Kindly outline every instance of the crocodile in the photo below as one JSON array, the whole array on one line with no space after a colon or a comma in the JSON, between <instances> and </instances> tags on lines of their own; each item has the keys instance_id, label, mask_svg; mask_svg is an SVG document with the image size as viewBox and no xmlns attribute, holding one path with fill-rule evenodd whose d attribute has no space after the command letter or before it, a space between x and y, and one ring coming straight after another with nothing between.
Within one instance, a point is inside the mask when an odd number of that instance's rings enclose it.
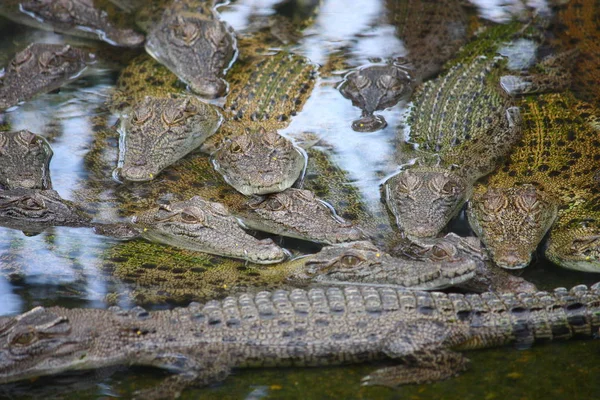
<instances>
[{"instance_id":1,"label":"crocodile","mask_svg":"<svg viewBox=\"0 0 600 400\"><path fill-rule=\"evenodd\" d=\"M384 3L388 11L388 21L395 29L396 36L401 39L408 54L402 57L395 57L383 65L377 64L359 68L348 73L340 84L339 89L342 95L351 100L354 106L361 108L362 117L352 123L352 129L361 132L370 132L384 128L388 125L383 116L374 114L373 112L394 106L400 99L409 97L415 85L437 74L445 62L451 58L466 41L467 35L467 17L460 0L445 0L441 2L434 2L407 0L388 0Z\"/></svg>"},{"instance_id":2,"label":"crocodile","mask_svg":"<svg viewBox=\"0 0 600 400\"><path fill-rule=\"evenodd\" d=\"M554 44L566 49L577 48L581 54L577 62L573 67L572 90L577 97L600 108L600 90L597 83L600 79L600 5L597 1L571 0L558 9L555 23L553 25L553 32L555 36Z\"/></svg>"},{"instance_id":3,"label":"crocodile","mask_svg":"<svg viewBox=\"0 0 600 400\"><path fill-rule=\"evenodd\" d=\"M145 39L144 35L132 30L127 26L134 21L128 21L126 13L121 13L116 7L107 0L3 0L0 4L0 14L16 22L31 26L35 28L64 33L70 35L94 39L98 39L117 46L136 47L142 45Z\"/></svg>"},{"instance_id":4,"label":"crocodile","mask_svg":"<svg viewBox=\"0 0 600 400\"><path fill-rule=\"evenodd\" d=\"M571 93L564 93L525 97L520 103L524 118L524 128L523 137L504 165L484 182L477 185L468 207L468 215L470 224L489 250L495 263L503 268L514 269L524 268L529 264L532 254L557 217L578 207L580 219L585 219L585 204L599 188L594 176L600 168L600 145L598 141L599 127L593 124L593 116L598 113L594 107L576 99ZM588 265L587 269L599 271L596 258L594 267ZM562 263L554 257L562 266L569 267L571 263Z\"/></svg>"},{"instance_id":5,"label":"crocodile","mask_svg":"<svg viewBox=\"0 0 600 400\"><path fill-rule=\"evenodd\" d=\"M403 363L376 370L363 378L363 384L395 387L406 384L416 384L447 379L467 369L468 359L459 351L500 346L513 343L525 348L537 341L561 340L597 336L600 326L600 287L580 285L570 289L558 288L552 292L470 295L418 292L387 288L361 287L281 290L242 295L171 310L147 311L139 306L127 311L116 307L108 309L70 309L59 307L37 307L18 316L0 318L0 384L74 370L81 370L120 365L140 365L166 369L173 373L158 385L136 395L145 398L176 398L189 386L201 386L225 380L233 368L248 367L320 366L359 363L377 359L390 358Z\"/></svg>"},{"instance_id":6,"label":"crocodile","mask_svg":"<svg viewBox=\"0 0 600 400\"><path fill-rule=\"evenodd\" d=\"M600 198L596 192L591 199L587 197L586 201L564 211L551 230L544 253L549 260L556 264L570 269L587 272L600 272Z\"/></svg>"},{"instance_id":7,"label":"crocodile","mask_svg":"<svg viewBox=\"0 0 600 400\"><path fill-rule=\"evenodd\" d=\"M51 180L49 170L49 164L53 154L50 146L44 138L26 130L6 132L0 132L0 190L8 190L21 188L26 189L52 189Z\"/></svg>"},{"instance_id":8,"label":"crocodile","mask_svg":"<svg viewBox=\"0 0 600 400\"><path fill-rule=\"evenodd\" d=\"M31 233L40 232L51 226L68 226L77 227L90 226L91 219L75 204L61 198L59 194L54 190L24 189L0 190L0 225L14 229L22 230Z\"/></svg>"},{"instance_id":9,"label":"crocodile","mask_svg":"<svg viewBox=\"0 0 600 400\"><path fill-rule=\"evenodd\" d=\"M132 219L132 224L139 229L141 236L151 241L163 243L186 249L225 256L243 259L260 264L268 264L280 262L287 258L287 253L270 239L259 240L244 232L237 221L223 204L204 200L197 195L188 200L161 206L136 215Z\"/></svg>"},{"instance_id":10,"label":"crocodile","mask_svg":"<svg viewBox=\"0 0 600 400\"><path fill-rule=\"evenodd\" d=\"M515 96L561 90L569 83L569 74L556 66L559 61L571 60L576 54L571 52L545 58L531 72L527 70L509 71L508 59L497 55L502 45L513 41L517 37L535 36L538 31L537 23L533 21L525 28L518 23L490 27L465 47L443 75L420 86L415 93L413 104L404 124L398 132L398 159L401 164L400 171L389 178L384 185L386 202L399 227L412 237L428 237L437 235L459 211L472 192L474 182L495 170L521 136L521 115L513 100Z\"/></svg>"},{"instance_id":11,"label":"crocodile","mask_svg":"<svg viewBox=\"0 0 600 400\"><path fill-rule=\"evenodd\" d=\"M23 101L29 100L36 95L52 91L79 77L86 68L95 61L95 55L85 50L68 45L34 43L16 54L9 64L5 71L0 77L0 110L7 109Z\"/></svg>"},{"instance_id":12,"label":"crocodile","mask_svg":"<svg viewBox=\"0 0 600 400\"><path fill-rule=\"evenodd\" d=\"M243 208L239 210L237 214L242 220L245 225L251 228L279 235L303 239L326 244L331 244L359 240L364 238L365 234L351 223L338 216L332 206L316 197L314 193L309 190L290 188L282 192L263 196L256 196L248 200Z\"/></svg>"},{"instance_id":13,"label":"crocodile","mask_svg":"<svg viewBox=\"0 0 600 400\"><path fill-rule=\"evenodd\" d=\"M147 52L174 73L196 93L207 98L214 98L223 96L227 90L227 83L221 78L235 59L236 53L235 38L231 28L222 21L212 7L212 1L175 0L165 9L159 22L150 30L145 46Z\"/></svg>"}]
</instances>

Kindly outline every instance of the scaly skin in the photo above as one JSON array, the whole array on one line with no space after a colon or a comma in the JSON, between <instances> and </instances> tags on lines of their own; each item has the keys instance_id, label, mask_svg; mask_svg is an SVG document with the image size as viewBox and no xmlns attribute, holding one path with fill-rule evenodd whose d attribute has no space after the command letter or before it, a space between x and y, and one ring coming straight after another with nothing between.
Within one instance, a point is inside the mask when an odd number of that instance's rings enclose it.
<instances>
[{"instance_id":1,"label":"scaly skin","mask_svg":"<svg viewBox=\"0 0 600 400\"><path fill-rule=\"evenodd\" d=\"M0 111L32 98L36 95L52 91L77 78L86 67L95 60L95 56L85 50L66 45L34 43L18 53L11 61L0 79Z\"/></svg>"},{"instance_id":2,"label":"scaly skin","mask_svg":"<svg viewBox=\"0 0 600 400\"><path fill-rule=\"evenodd\" d=\"M414 105L408 120L410 127L410 143L417 146L415 163L404 166L400 172L388 179L385 185L386 203L396 219L397 225L409 235L419 237L432 237L441 231L452 217L456 215L471 193L474 181L491 172L518 139L520 135L520 116L518 108L510 106L511 102L498 91L498 59L481 56L466 64L457 64L441 77L425 83L415 95Z\"/></svg>"},{"instance_id":3,"label":"scaly skin","mask_svg":"<svg viewBox=\"0 0 600 400\"><path fill-rule=\"evenodd\" d=\"M363 384L394 386L446 379L467 369L468 359L457 351L499 346L513 342L525 347L538 340L557 340L597 335L600 324L600 288L581 285L571 289L559 288L552 292L469 295L415 292L387 288L357 287L264 292L253 295L246 294L204 304L192 303L186 308L149 312L141 308L125 311L115 307L109 310L50 308L37 307L18 316L0 318L0 384L73 370L82 370L121 365L141 365L167 369L174 373L155 388L137 394L143 398L176 398L190 385L205 385L224 380L235 367L317 366L356 363L387 357L403 362L399 365L382 368L363 378Z\"/></svg>"},{"instance_id":4,"label":"scaly skin","mask_svg":"<svg viewBox=\"0 0 600 400\"><path fill-rule=\"evenodd\" d=\"M214 202L208 202L196 196L186 201L176 202L158 207L136 215L131 219L134 226L140 230L141 236L149 240L195 251L242 259L259 264L270 264L283 261L287 256L286 252L274 243L271 239L259 240L245 233L237 221L222 204Z\"/></svg>"},{"instance_id":5,"label":"scaly skin","mask_svg":"<svg viewBox=\"0 0 600 400\"><path fill-rule=\"evenodd\" d=\"M293 115L300 111L313 88L316 75L316 66L305 58L284 52L280 52L274 55L238 62L227 76L232 88L224 107L228 120L217 135L210 139L203 147L204 151L212 153L215 165L226 181L243 194L264 194L282 191L292 186L302 173L306 162L304 153L286 138L276 134L277 130L285 128Z\"/></svg>"},{"instance_id":6,"label":"scaly skin","mask_svg":"<svg viewBox=\"0 0 600 400\"><path fill-rule=\"evenodd\" d=\"M234 137L227 141L213 154L212 161L216 171L222 174L225 180L241 193L245 195L259 195L280 192L290 187L302 173L305 169L306 157L305 153L288 139L280 135L275 131L266 131L261 127L258 131L254 131Z\"/></svg>"},{"instance_id":7,"label":"scaly skin","mask_svg":"<svg viewBox=\"0 0 600 400\"><path fill-rule=\"evenodd\" d=\"M87 226L91 226L90 218L81 211L72 203L61 198L55 190L18 189L10 190L0 191L0 225L14 229L30 232L40 232L49 227L54 226L71 226L76 227Z\"/></svg>"},{"instance_id":8,"label":"scaly skin","mask_svg":"<svg viewBox=\"0 0 600 400\"><path fill-rule=\"evenodd\" d=\"M600 2L596 0L589 1L577 0L571 0L557 11L556 22L553 26L559 45L569 49L576 47L580 53L578 61L573 67L573 90L576 96L600 108L600 88L597 83L600 79Z\"/></svg>"},{"instance_id":9,"label":"scaly skin","mask_svg":"<svg viewBox=\"0 0 600 400\"><path fill-rule=\"evenodd\" d=\"M122 136L123 157L121 166L118 173L121 178L130 181L145 181L153 179L165 168L180 159L199 146L217 129L221 122L221 118L215 109L192 96L185 96L173 99L147 96L133 107L130 115L122 115L120 129Z\"/></svg>"},{"instance_id":10,"label":"scaly skin","mask_svg":"<svg viewBox=\"0 0 600 400\"><path fill-rule=\"evenodd\" d=\"M387 124L384 117L372 113L395 105L402 98L408 98L416 84L435 75L446 61L453 57L466 40L467 22L466 14L459 0L447 0L434 2L411 0L387 0L385 3L388 10L388 22L396 28L396 36L401 39L408 54L402 58L396 58L387 65L375 65L357 69L346 75L339 87L343 96L351 100L353 105L362 109L362 117L351 124L354 131L369 132L384 128Z\"/></svg>"},{"instance_id":11,"label":"scaly skin","mask_svg":"<svg viewBox=\"0 0 600 400\"><path fill-rule=\"evenodd\" d=\"M250 199L238 213L245 225L251 228L275 234L328 244L360 240L365 235L350 223L335 214L333 207L319 199L309 190L290 188L282 192Z\"/></svg>"},{"instance_id":12,"label":"scaly skin","mask_svg":"<svg viewBox=\"0 0 600 400\"><path fill-rule=\"evenodd\" d=\"M223 120L215 107L204 103L194 96L187 94L181 90L176 76L148 56L141 56L134 59L121 73L111 100L111 107L117 111L121 117L120 133L122 138L121 143L122 149L117 172L120 178L127 181L148 181L154 179L161 171L200 146L204 140L215 132Z\"/></svg>"},{"instance_id":13,"label":"scaly skin","mask_svg":"<svg viewBox=\"0 0 600 400\"><path fill-rule=\"evenodd\" d=\"M52 189L49 168L49 164L53 154L49 144L43 137L34 134L26 130L12 132L0 132L0 190L6 190L22 188L25 189Z\"/></svg>"},{"instance_id":14,"label":"scaly skin","mask_svg":"<svg viewBox=\"0 0 600 400\"><path fill-rule=\"evenodd\" d=\"M102 40L114 45L132 47L140 46L144 41L144 36L126 27L127 21L123 21L124 13L120 13L110 2L101 0L4 0L0 8L0 14L17 22L38 28L83 37Z\"/></svg>"},{"instance_id":15,"label":"scaly skin","mask_svg":"<svg viewBox=\"0 0 600 400\"><path fill-rule=\"evenodd\" d=\"M600 198L597 192L592 199L588 199L570 209L565 210L550 231L550 234L545 252L546 257L554 263L570 269L587 272L600 272Z\"/></svg>"},{"instance_id":16,"label":"scaly skin","mask_svg":"<svg viewBox=\"0 0 600 400\"><path fill-rule=\"evenodd\" d=\"M150 31L145 45L147 52L177 75L182 81L189 85L194 92L206 98L214 98L223 96L227 89L227 84L222 78L234 59L236 52L235 39L231 28L221 21L212 7L212 2L183 0L175 0L165 10L160 21Z\"/></svg>"},{"instance_id":17,"label":"scaly skin","mask_svg":"<svg viewBox=\"0 0 600 400\"><path fill-rule=\"evenodd\" d=\"M506 164L495 173L484 183L477 185L468 209L469 222L490 252L494 261L500 266L511 269L522 268L529 264L532 253L554 221L557 214L562 215L568 209L584 205L593 194L599 192L595 175L600 168L600 145L598 141L599 129L590 123L590 116L597 115L597 111L589 105L578 101L570 93L541 95L537 97L527 97L520 103L524 120L524 131L522 140L512 153ZM569 267L569 262L560 265Z\"/></svg>"}]
</instances>

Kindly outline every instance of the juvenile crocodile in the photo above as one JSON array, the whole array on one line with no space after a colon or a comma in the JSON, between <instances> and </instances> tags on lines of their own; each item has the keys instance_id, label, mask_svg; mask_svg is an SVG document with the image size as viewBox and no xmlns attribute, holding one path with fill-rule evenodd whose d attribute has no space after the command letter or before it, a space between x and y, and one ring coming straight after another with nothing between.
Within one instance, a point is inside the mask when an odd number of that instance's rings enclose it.
<instances>
[{"instance_id":1,"label":"juvenile crocodile","mask_svg":"<svg viewBox=\"0 0 600 400\"><path fill-rule=\"evenodd\" d=\"M51 226L71 226L75 227L90 226L90 218L73 203L69 201L62 199L56 191L52 190L22 189L8 190L0 191L0 225L14 229L22 230L28 232L40 232Z\"/></svg>"},{"instance_id":2,"label":"juvenile crocodile","mask_svg":"<svg viewBox=\"0 0 600 400\"><path fill-rule=\"evenodd\" d=\"M10 62L4 74L0 75L0 110L6 109L19 103L30 99L36 95L48 92L57 89L80 76L87 66L95 61L95 55L85 50L66 45L34 43L18 53Z\"/></svg>"},{"instance_id":3,"label":"juvenile crocodile","mask_svg":"<svg viewBox=\"0 0 600 400\"><path fill-rule=\"evenodd\" d=\"M116 171L119 179L130 181L145 181L152 180L164 169L197 148L206 138L214 133L221 123L222 119L216 108L203 102L190 93L186 93L179 85L178 78L166 68L148 56L144 55L134 59L122 70L110 100L110 106L120 117L119 131L121 135L119 165Z\"/></svg>"},{"instance_id":4,"label":"juvenile crocodile","mask_svg":"<svg viewBox=\"0 0 600 400\"><path fill-rule=\"evenodd\" d=\"M569 209L563 211L551 230L545 251L545 256L554 263L567 268L587 272L600 272L600 197L596 185L596 192L592 198L588 198L583 202Z\"/></svg>"},{"instance_id":5,"label":"juvenile crocodile","mask_svg":"<svg viewBox=\"0 0 600 400\"><path fill-rule=\"evenodd\" d=\"M188 200L158 207L139 214L132 218L132 222L140 231L141 236L151 241L163 243L182 248L230 257L239 258L260 264L269 264L283 261L287 256L286 252L278 246L270 239L259 240L244 232L237 221L223 204L206 201L196 196Z\"/></svg>"},{"instance_id":6,"label":"juvenile crocodile","mask_svg":"<svg viewBox=\"0 0 600 400\"><path fill-rule=\"evenodd\" d=\"M119 12L117 8L107 0L3 0L0 4L0 14L16 22L28 25L35 28L58 32L83 37L103 40L113 45L133 47L143 44L145 36L127 27L127 14Z\"/></svg>"},{"instance_id":7,"label":"juvenile crocodile","mask_svg":"<svg viewBox=\"0 0 600 400\"><path fill-rule=\"evenodd\" d=\"M524 118L524 131L522 139L505 164L484 183L477 185L468 208L469 222L490 252L494 261L501 267L512 269L525 267L530 263L531 255L557 217L576 207L585 214L585 202L599 191L595 177L600 167L600 144L598 140L600 129L592 123L597 111L593 107L577 100L569 93L560 94L551 94L524 98L520 103ZM599 270L598 265L586 268ZM573 264L568 262L561 265L568 267ZM577 217L585 219L585 215Z\"/></svg>"},{"instance_id":8,"label":"juvenile crocodile","mask_svg":"<svg viewBox=\"0 0 600 400\"><path fill-rule=\"evenodd\" d=\"M434 2L409 0L387 0L385 4L387 9L388 22L395 27L396 36L401 39L408 54L403 57L396 57L385 65L373 65L357 69L346 75L339 88L343 96L351 100L353 105L362 109L362 117L351 124L354 131L369 132L384 128L388 124L381 115L374 115L375 111L391 107L402 98L408 98L416 85L436 74L445 62L455 55L460 46L466 41L467 31L467 16L460 0L447 0Z\"/></svg>"},{"instance_id":9,"label":"juvenile crocodile","mask_svg":"<svg viewBox=\"0 0 600 400\"><path fill-rule=\"evenodd\" d=\"M52 189L49 168L49 164L52 157L53 153L47 141L42 137L25 130L10 132L0 132L0 190L6 190L22 188L25 189Z\"/></svg>"},{"instance_id":10,"label":"juvenile crocodile","mask_svg":"<svg viewBox=\"0 0 600 400\"><path fill-rule=\"evenodd\" d=\"M573 67L573 81L572 88L575 95L579 98L600 108L600 88L597 83L600 79L600 3L596 1L571 0L558 10L555 23L553 25L553 31L556 36L556 44L564 47L568 50L576 47L581 53L577 63Z\"/></svg>"},{"instance_id":11,"label":"juvenile crocodile","mask_svg":"<svg viewBox=\"0 0 600 400\"><path fill-rule=\"evenodd\" d=\"M564 89L568 82L569 75L556 67L557 60L569 60L574 56L573 52L542 60L534 72L522 71L508 73L507 59L497 56L500 46L518 37L537 34L537 26L534 21L526 28L517 23L493 26L464 48L447 72L441 76L420 86L414 97L414 103L407 118L407 124L398 133L400 145L396 151L402 164L400 172L388 179L385 185L386 201L399 226L412 236L420 237L435 236L459 210L471 194L475 182L495 169L521 136L521 119L519 109L509 95L546 92Z\"/></svg>"},{"instance_id":12,"label":"juvenile crocodile","mask_svg":"<svg viewBox=\"0 0 600 400\"><path fill-rule=\"evenodd\" d=\"M177 75L183 81L189 85L193 91L204 97L213 98L223 96L227 90L227 84L222 78L235 59L237 51L232 29L221 20L213 9L213 1L181 0L174 0L166 7L158 24L149 31L145 47L147 52Z\"/></svg>"},{"instance_id":13,"label":"juvenile crocodile","mask_svg":"<svg viewBox=\"0 0 600 400\"><path fill-rule=\"evenodd\" d=\"M139 307L126 311L116 308L107 310L51 308L37 307L18 316L0 318L0 382L5 383L73 370L80 370L119 365L141 365L167 369L174 373L155 388L137 394L145 398L174 398L191 385L204 385L223 380L237 367L318 366L367 362L374 359L390 358L403 362L399 365L380 368L362 379L365 385L397 386L447 379L467 369L468 359L457 351L499 346L514 342L521 346L529 346L539 340L557 340L597 335L600 327L600 288L581 285L571 289L559 288L552 292L469 295L417 292L386 288L358 287L264 292L253 295L243 295L167 311L147 311Z\"/></svg>"},{"instance_id":14,"label":"juvenile crocodile","mask_svg":"<svg viewBox=\"0 0 600 400\"><path fill-rule=\"evenodd\" d=\"M414 105L408 118L410 129L410 142L414 147L416 160L412 163L403 165L401 170L386 181L385 186L386 203L396 219L398 226L411 236L424 237L434 236L441 231L452 217L456 215L471 193L474 181L491 172L517 141L520 135L520 115L518 107L512 107L509 99L498 92L498 59L482 56L466 64L457 64L441 77L425 83L415 95ZM410 158L405 151L406 147L397 149L402 157ZM404 133L401 129L399 141L403 142Z\"/></svg>"}]
</instances>

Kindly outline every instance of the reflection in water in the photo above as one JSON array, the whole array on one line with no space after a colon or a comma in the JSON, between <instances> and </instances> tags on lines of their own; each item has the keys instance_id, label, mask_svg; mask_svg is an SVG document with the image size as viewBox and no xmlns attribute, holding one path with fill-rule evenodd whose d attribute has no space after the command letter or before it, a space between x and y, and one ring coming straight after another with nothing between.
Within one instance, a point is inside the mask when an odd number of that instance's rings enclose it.
<instances>
[{"instance_id":1,"label":"reflection in water","mask_svg":"<svg viewBox=\"0 0 600 400\"><path fill-rule=\"evenodd\" d=\"M13 289L12 286L2 274L0 274L0 299L2 299L0 302L0 316L7 315L15 314L24 311L23 303L19 296L13 293ZM1 247L0 251L2 251Z\"/></svg>"}]
</instances>

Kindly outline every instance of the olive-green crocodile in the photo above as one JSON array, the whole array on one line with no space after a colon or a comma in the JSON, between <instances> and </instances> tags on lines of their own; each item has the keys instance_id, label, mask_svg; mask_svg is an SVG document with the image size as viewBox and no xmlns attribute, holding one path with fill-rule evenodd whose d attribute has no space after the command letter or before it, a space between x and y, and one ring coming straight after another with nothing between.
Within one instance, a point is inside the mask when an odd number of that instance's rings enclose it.
<instances>
[{"instance_id":1,"label":"olive-green crocodile","mask_svg":"<svg viewBox=\"0 0 600 400\"><path fill-rule=\"evenodd\" d=\"M557 288L552 292L469 295L419 292L369 287L332 288L281 290L242 295L171 310L147 311L141 307L125 310L115 307L108 310L53 307L38 307L16 316L0 318L0 384L70 371L137 365L166 369L173 373L157 386L136 394L143 399L176 399L189 386L201 386L225 380L233 368L250 367L322 366L358 363L389 357L401 363L376 370L363 378L363 385L384 385L390 387L447 379L467 369L469 361L460 351L514 344L526 348L534 342L597 337L600 326L600 288L580 285L571 289Z\"/></svg>"},{"instance_id":2,"label":"olive-green crocodile","mask_svg":"<svg viewBox=\"0 0 600 400\"><path fill-rule=\"evenodd\" d=\"M573 83L572 88L576 96L596 106L600 107L600 70L600 0L571 0L558 10L553 30L557 37L557 44L568 49L577 48L581 53L578 61L573 68Z\"/></svg>"},{"instance_id":3,"label":"olive-green crocodile","mask_svg":"<svg viewBox=\"0 0 600 400\"><path fill-rule=\"evenodd\" d=\"M468 209L469 221L476 232L482 239L497 264L505 268L523 268L529 264L532 253L553 223L557 215L565 214L574 208L578 209L579 218L585 218L579 205L584 207L589 198L598 192L597 172L600 168L600 127L594 124L594 116L599 114L595 108L576 99L570 93L548 94L535 97L526 97L520 103L524 120L524 136L505 164L484 183L477 185ZM573 264L568 262L561 265L568 267ZM595 269L599 271L597 263Z\"/></svg>"},{"instance_id":4,"label":"olive-green crocodile","mask_svg":"<svg viewBox=\"0 0 600 400\"><path fill-rule=\"evenodd\" d=\"M587 199L578 205L563 211L551 230L545 252L545 256L554 263L570 269L588 272L598 272L600 265L600 195L596 192L593 197Z\"/></svg>"}]
</instances>

